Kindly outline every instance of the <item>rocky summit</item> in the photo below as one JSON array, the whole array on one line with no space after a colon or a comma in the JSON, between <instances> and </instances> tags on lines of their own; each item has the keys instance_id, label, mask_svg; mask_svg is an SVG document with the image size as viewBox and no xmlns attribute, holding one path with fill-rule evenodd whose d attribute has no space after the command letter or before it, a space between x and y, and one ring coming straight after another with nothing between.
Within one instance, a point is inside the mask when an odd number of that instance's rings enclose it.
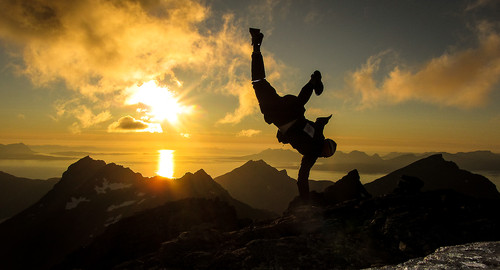
<instances>
[{"instance_id":1,"label":"rocky summit","mask_svg":"<svg viewBox=\"0 0 500 270\"><path fill-rule=\"evenodd\" d=\"M500 218L497 214L500 204L499 200L485 200L472 197L450 190L437 190L426 192L416 192L411 194L395 193L379 197L354 199L341 202L328 198L328 194L312 192L310 203L293 203L283 216L270 221L257 223L232 232L200 228L182 233L177 237L162 243L159 249L138 259L122 263L117 269L356 269L398 264L413 258L423 257L432 253L439 247L482 241L500 241Z\"/></svg>"}]
</instances>

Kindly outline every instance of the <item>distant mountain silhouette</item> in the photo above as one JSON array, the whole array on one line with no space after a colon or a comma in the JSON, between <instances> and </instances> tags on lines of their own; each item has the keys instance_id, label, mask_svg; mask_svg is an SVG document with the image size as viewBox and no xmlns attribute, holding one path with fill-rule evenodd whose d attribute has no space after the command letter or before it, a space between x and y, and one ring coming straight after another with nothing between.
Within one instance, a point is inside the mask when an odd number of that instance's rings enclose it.
<instances>
[{"instance_id":1,"label":"distant mountain silhouette","mask_svg":"<svg viewBox=\"0 0 500 270\"><path fill-rule=\"evenodd\" d=\"M320 160L322 161L314 166L315 170L339 171L346 172L355 169L362 173L387 173L400 168L423 158L438 154L442 154L445 159L457 163L461 168L472 171L483 171L500 172L500 154L493 153L489 151L461 152L455 154L443 152L433 152L414 154L416 153L403 153L393 152L381 157L377 154L369 155L360 151L354 151L347 153L338 150L331 158ZM294 151L279 149L267 149L259 153L237 158L246 160L250 159L255 160L262 159L273 164L294 163L300 164L300 155ZM291 166L288 167L296 167L295 165Z\"/></svg>"},{"instance_id":2,"label":"distant mountain silhouette","mask_svg":"<svg viewBox=\"0 0 500 270\"><path fill-rule=\"evenodd\" d=\"M88 156L69 166L61 179L40 201L17 215L0 224L0 269L25 269L29 268L46 269L61 261L65 255L79 247L88 245L110 225L138 212L165 204L166 202L189 198L218 198L233 206L240 218L251 218L260 219L272 217L270 213L254 209L247 205L234 199L218 184L202 170L195 173L188 173L181 178L172 180L160 177L146 178L140 174L113 163L107 164L103 161L94 160Z\"/></svg>"},{"instance_id":3,"label":"distant mountain silhouette","mask_svg":"<svg viewBox=\"0 0 500 270\"><path fill-rule=\"evenodd\" d=\"M254 154L244 156L237 158L243 160L264 160L271 163L281 163L300 162L302 155L295 151L288 150L282 149L271 149L269 148L261 152Z\"/></svg>"},{"instance_id":4,"label":"distant mountain silhouette","mask_svg":"<svg viewBox=\"0 0 500 270\"><path fill-rule=\"evenodd\" d=\"M445 161L442 154L437 154L422 159L395 171L370 183L364 184L367 191L375 196L391 193L397 186L403 175L405 175L418 178L424 182L423 191L442 189L452 189L461 193L479 198L484 198L495 199L500 198L500 194L493 183L483 176L460 169L453 161Z\"/></svg>"},{"instance_id":5,"label":"distant mountain silhouette","mask_svg":"<svg viewBox=\"0 0 500 270\"><path fill-rule=\"evenodd\" d=\"M46 180L32 179L17 177L0 171L0 221L1 221L18 213L36 202L50 190L59 180L58 178L54 178Z\"/></svg>"},{"instance_id":6,"label":"distant mountain silhouette","mask_svg":"<svg viewBox=\"0 0 500 270\"><path fill-rule=\"evenodd\" d=\"M451 160L464 169L472 171L500 171L500 154L496 154L489 151L477 151L473 152L461 152L454 154L446 153L442 153L444 158L447 160Z\"/></svg>"},{"instance_id":7,"label":"distant mountain silhouette","mask_svg":"<svg viewBox=\"0 0 500 270\"><path fill-rule=\"evenodd\" d=\"M30 149L25 144L21 143L18 143L14 144L10 144L6 145L0 144L0 157L17 157L30 156L35 154L35 152Z\"/></svg>"},{"instance_id":8,"label":"distant mountain silhouette","mask_svg":"<svg viewBox=\"0 0 500 270\"><path fill-rule=\"evenodd\" d=\"M17 143L15 144L8 144L6 145L0 144L0 159L12 159L43 160L66 160L72 158L66 157L57 157L45 155L32 151L29 147L22 143Z\"/></svg>"},{"instance_id":9,"label":"distant mountain silhouette","mask_svg":"<svg viewBox=\"0 0 500 270\"><path fill-rule=\"evenodd\" d=\"M227 190L235 198L256 208L261 209L265 209L273 211L277 213L282 213L287 207L290 201L298 195L296 180L290 177L285 170L279 171L262 160L254 161L250 160L243 165L226 174L214 178L214 180ZM318 181L310 180L310 190L322 191L328 186L333 184L333 182L327 181Z\"/></svg>"}]
</instances>

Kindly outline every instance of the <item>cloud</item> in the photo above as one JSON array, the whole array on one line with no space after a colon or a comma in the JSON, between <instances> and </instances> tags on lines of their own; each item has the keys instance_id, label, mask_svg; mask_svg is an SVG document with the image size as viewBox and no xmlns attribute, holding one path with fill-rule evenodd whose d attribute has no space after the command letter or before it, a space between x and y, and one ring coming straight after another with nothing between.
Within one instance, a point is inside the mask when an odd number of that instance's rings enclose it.
<instances>
[{"instance_id":1,"label":"cloud","mask_svg":"<svg viewBox=\"0 0 500 270\"><path fill-rule=\"evenodd\" d=\"M148 79L170 77L173 67L194 61L196 47L202 38L195 28L195 24L200 22L208 15L208 9L195 1L117 1L95 0L71 1L7 1L3 2L0 36L7 40L16 42L23 47L25 68L24 73L30 77L35 84L44 85L62 79L70 89L74 89L87 96L93 97L99 93L110 93Z\"/></svg>"},{"instance_id":2,"label":"cloud","mask_svg":"<svg viewBox=\"0 0 500 270\"><path fill-rule=\"evenodd\" d=\"M82 104L79 99L74 99L66 101L57 101L55 106L56 112L56 116L52 116L52 119L56 121L60 120L61 118L70 117L75 119L78 121L73 122L70 127L70 131L74 133L80 133L84 129L89 128L93 126L98 125L111 119L112 116L109 110L105 110L95 113L96 108L90 108L86 105Z\"/></svg>"},{"instance_id":3,"label":"cloud","mask_svg":"<svg viewBox=\"0 0 500 270\"><path fill-rule=\"evenodd\" d=\"M162 133L161 126L157 123L150 123L135 119L131 116L124 116L117 121L113 123L108 126L108 132L113 133L119 132L120 133L135 132L139 132Z\"/></svg>"},{"instance_id":4,"label":"cloud","mask_svg":"<svg viewBox=\"0 0 500 270\"><path fill-rule=\"evenodd\" d=\"M478 0L474 1L470 1L465 9L466 12L481 8L489 7L491 8L495 8L497 4L498 6L498 1L494 0Z\"/></svg>"},{"instance_id":5,"label":"cloud","mask_svg":"<svg viewBox=\"0 0 500 270\"><path fill-rule=\"evenodd\" d=\"M471 108L483 106L488 102L489 95L500 80L500 36L490 24L484 23L477 26L478 36L478 47L461 50L453 50L428 61L417 70L413 71L397 66L389 72L380 83L374 78L386 53L381 54L370 57L361 68L348 74L346 81L348 87L361 96L360 107L367 108L382 104L395 104L413 100L440 105L462 108Z\"/></svg>"},{"instance_id":6,"label":"cloud","mask_svg":"<svg viewBox=\"0 0 500 270\"><path fill-rule=\"evenodd\" d=\"M251 137L260 133L261 133L261 130L249 129L245 129L247 130L241 130L237 135L237 136L242 137Z\"/></svg>"},{"instance_id":7,"label":"cloud","mask_svg":"<svg viewBox=\"0 0 500 270\"><path fill-rule=\"evenodd\" d=\"M41 0L25 1L7 0L0 3L0 38L18 47L23 60L22 73L30 78L35 85L44 87L61 81L70 89L82 94L79 98L108 107L122 107L128 96L125 89L153 80L158 81L178 92L184 91L181 77L195 78L196 82L192 82L189 91L195 91L199 88L206 92L236 96L239 103L233 112L229 112L219 123L236 123L256 111L255 97L251 95L249 77L251 48L247 28L248 22L231 14L213 14L210 8L203 1L193 0L178 1L174 0L126 0L122 1L104 0L85 0L77 1L55 0ZM273 73L273 61L266 61L266 67L271 78ZM266 5L275 6L278 1L266 1Z\"/></svg>"}]
</instances>

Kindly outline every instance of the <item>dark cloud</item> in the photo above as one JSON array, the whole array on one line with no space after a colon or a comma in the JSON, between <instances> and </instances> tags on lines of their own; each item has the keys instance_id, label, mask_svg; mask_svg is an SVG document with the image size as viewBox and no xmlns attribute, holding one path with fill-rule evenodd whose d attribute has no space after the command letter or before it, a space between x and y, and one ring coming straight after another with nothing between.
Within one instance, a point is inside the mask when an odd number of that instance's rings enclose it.
<instances>
[{"instance_id":1,"label":"dark cloud","mask_svg":"<svg viewBox=\"0 0 500 270\"><path fill-rule=\"evenodd\" d=\"M121 118L116 122L112 123L108 128L108 132L162 132L161 128L158 124L152 123L148 123L134 118L128 115Z\"/></svg>"}]
</instances>

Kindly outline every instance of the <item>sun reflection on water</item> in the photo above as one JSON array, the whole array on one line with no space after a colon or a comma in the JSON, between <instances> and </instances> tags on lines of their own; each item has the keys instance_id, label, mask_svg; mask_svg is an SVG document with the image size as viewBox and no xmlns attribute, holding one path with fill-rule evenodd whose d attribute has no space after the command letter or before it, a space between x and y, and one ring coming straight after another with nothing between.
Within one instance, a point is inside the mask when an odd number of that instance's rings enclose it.
<instances>
[{"instance_id":1,"label":"sun reflection on water","mask_svg":"<svg viewBox=\"0 0 500 270\"><path fill-rule=\"evenodd\" d=\"M156 173L160 176L168 178L173 178L174 172L174 150L159 150L159 152L158 170Z\"/></svg>"}]
</instances>

